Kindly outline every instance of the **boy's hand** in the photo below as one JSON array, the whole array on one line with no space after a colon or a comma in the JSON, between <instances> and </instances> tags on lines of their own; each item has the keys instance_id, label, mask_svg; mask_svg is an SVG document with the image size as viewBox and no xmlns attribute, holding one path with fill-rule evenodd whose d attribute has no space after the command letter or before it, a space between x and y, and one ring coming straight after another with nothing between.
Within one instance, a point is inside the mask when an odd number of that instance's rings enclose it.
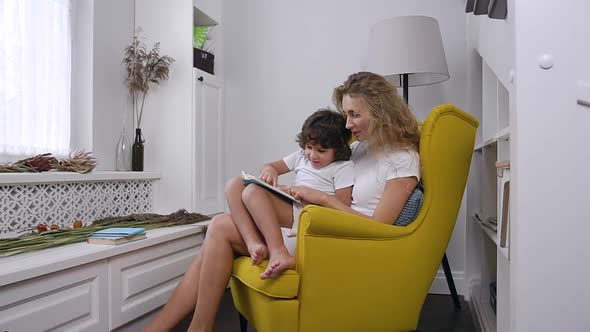
<instances>
[{"instance_id":1,"label":"boy's hand","mask_svg":"<svg viewBox=\"0 0 590 332\"><path fill-rule=\"evenodd\" d=\"M259 179L273 186L277 186L278 174L277 170L273 167L269 165L265 165L261 170L259 177Z\"/></svg>"}]
</instances>

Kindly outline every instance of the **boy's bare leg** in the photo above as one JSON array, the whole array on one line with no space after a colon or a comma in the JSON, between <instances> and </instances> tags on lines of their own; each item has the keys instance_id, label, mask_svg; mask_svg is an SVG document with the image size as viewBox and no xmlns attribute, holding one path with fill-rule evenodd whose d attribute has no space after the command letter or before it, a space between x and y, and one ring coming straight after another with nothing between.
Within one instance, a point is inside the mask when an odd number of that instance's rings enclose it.
<instances>
[{"instance_id":1,"label":"boy's bare leg","mask_svg":"<svg viewBox=\"0 0 590 332\"><path fill-rule=\"evenodd\" d=\"M261 279L270 278L274 278L287 269L291 269L295 267L295 261L294 257L290 255L284 243L280 226L291 227L293 222L292 209L292 205L270 193L266 189L255 186L248 186L243 190L242 200L246 206L256 224L263 235L268 247L269 255L269 263L266 270L261 275Z\"/></svg>"},{"instance_id":2,"label":"boy's bare leg","mask_svg":"<svg viewBox=\"0 0 590 332\"><path fill-rule=\"evenodd\" d=\"M235 225L232 220L230 215L226 214L222 214L215 217L208 230L206 236L207 246L202 250L201 266L198 287L196 305L193 318L188 331L212 332L218 308L231 275L234 253L241 255L248 255L247 248Z\"/></svg>"},{"instance_id":3,"label":"boy's bare leg","mask_svg":"<svg viewBox=\"0 0 590 332\"><path fill-rule=\"evenodd\" d=\"M245 188L242 177L234 177L227 181L225 188L225 192L228 205L232 219L244 241L248 249L251 259L253 265L258 265L264 260L268 258L268 250L261 237L257 227L242 200L242 193Z\"/></svg>"}]
</instances>

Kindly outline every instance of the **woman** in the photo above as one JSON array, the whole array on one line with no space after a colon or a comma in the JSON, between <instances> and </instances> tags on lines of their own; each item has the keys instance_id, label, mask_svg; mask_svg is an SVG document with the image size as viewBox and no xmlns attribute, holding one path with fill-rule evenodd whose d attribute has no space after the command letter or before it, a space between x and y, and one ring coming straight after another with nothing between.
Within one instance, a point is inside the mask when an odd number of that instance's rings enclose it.
<instances>
[{"instance_id":1,"label":"woman","mask_svg":"<svg viewBox=\"0 0 590 332\"><path fill-rule=\"evenodd\" d=\"M397 219L405 204L420 179L418 148L420 136L418 121L397 93L396 88L379 75L367 72L360 72L350 76L344 84L336 88L333 95L333 101L337 107L347 118L347 127L351 130L357 141L353 143L351 160L355 163L355 180L353 190L353 201L350 207L318 191L303 187L290 187L290 193L296 197L316 204L372 219L387 224L393 224Z\"/></svg>"},{"instance_id":2,"label":"woman","mask_svg":"<svg viewBox=\"0 0 590 332\"><path fill-rule=\"evenodd\" d=\"M351 130L357 141L353 144L352 159L355 163L354 169L355 179L353 190L353 201L350 208L335 197L320 191L301 186L294 186L287 189L294 195L306 201L369 218L379 222L393 224L420 178L418 151L419 137L419 123L398 94L396 88L382 77L373 73L361 72L349 76L346 82L335 89L333 99L336 106L347 118L346 126ZM186 315L194 309L194 315L188 331L212 331L218 307L230 277L234 255L249 255L249 251L233 221L231 214L223 214L215 217L209 228L200 252L167 303L145 331L166 331L171 329ZM229 194L237 184L230 180L227 190Z\"/></svg>"}]
</instances>

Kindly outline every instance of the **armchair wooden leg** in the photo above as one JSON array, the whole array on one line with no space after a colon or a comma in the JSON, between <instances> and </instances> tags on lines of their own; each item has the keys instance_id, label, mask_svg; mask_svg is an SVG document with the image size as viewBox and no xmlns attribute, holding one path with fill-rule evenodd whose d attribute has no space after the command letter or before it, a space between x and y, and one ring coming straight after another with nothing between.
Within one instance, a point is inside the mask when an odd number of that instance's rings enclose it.
<instances>
[{"instance_id":1,"label":"armchair wooden leg","mask_svg":"<svg viewBox=\"0 0 590 332\"><path fill-rule=\"evenodd\" d=\"M458 296L454 282L451 272L449 263L447 258L446 253L445 253L442 260L443 270L445 274L446 279L454 304L455 308L457 311L461 309L461 305Z\"/></svg>"},{"instance_id":2,"label":"armchair wooden leg","mask_svg":"<svg viewBox=\"0 0 590 332\"><path fill-rule=\"evenodd\" d=\"M242 314L238 312L239 316L240 330L240 332L247 332L247 323L248 323L246 319Z\"/></svg>"}]
</instances>

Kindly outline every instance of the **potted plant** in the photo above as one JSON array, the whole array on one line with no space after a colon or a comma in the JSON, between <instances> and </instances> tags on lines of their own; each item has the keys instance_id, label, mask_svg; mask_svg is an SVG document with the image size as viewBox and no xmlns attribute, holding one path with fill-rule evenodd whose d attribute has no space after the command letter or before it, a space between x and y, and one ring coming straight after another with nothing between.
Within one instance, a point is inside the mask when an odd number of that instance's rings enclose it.
<instances>
[{"instance_id":1,"label":"potted plant","mask_svg":"<svg viewBox=\"0 0 590 332\"><path fill-rule=\"evenodd\" d=\"M176 60L169 56L160 54L160 42L155 43L149 52L145 43L140 40L138 34L135 34L131 43L124 50L124 57L122 62L125 67L127 75L126 80L127 89L132 98L134 121L136 126L134 143L132 147L132 171L143 171L143 145L144 141L141 131L141 124L145 100L151 85L158 85L160 81L168 79L170 66Z\"/></svg>"}]
</instances>

